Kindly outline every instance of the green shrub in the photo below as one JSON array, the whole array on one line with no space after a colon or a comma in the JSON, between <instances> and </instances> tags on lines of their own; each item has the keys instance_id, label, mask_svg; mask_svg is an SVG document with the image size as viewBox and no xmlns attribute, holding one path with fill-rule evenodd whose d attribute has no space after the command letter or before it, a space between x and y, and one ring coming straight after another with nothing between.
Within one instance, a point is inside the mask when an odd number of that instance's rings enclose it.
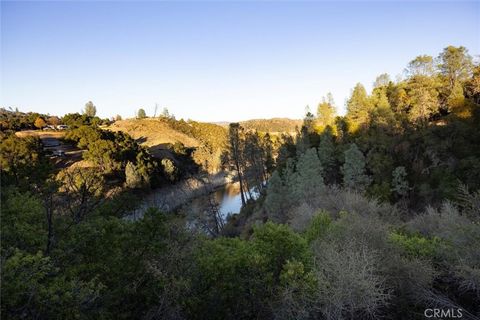
<instances>
[{"instance_id":1,"label":"green shrub","mask_svg":"<svg viewBox=\"0 0 480 320\"><path fill-rule=\"evenodd\" d=\"M309 226L305 232L304 235L305 238L309 243L316 239L323 237L327 232L331 224L332 220L329 214L325 211L321 211L315 215L312 219Z\"/></svg>"},{"instance_id":2,"label":"green shrub","mask_svg":"<svg viewBox=\"0 0 480 320\"><path fill-rule=\"evenodd\" d=\"M403 234L399 232L392 232L389 236L389 240L404 250L404 251L407 256L416 258L420 257L433 258L438 252L438 251L442 245L442 240L435 236L431 238L424 237L419 234Z\"/></svg>"}]
</instances>

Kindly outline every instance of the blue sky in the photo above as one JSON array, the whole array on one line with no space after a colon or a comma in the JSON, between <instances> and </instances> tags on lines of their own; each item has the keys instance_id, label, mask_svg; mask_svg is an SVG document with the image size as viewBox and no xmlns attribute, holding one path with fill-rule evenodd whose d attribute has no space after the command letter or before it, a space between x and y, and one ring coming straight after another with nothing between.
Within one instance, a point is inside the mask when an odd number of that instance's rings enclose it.
<instances>
[{"instance_id":1,"label":"blue sky","mask_svg":"<svg viewBox=\"0 0 480 320\"><path fill-rule=\"evenodd\" d=\"M101 117L120 115L130 118L140 106L151 116L156 102L179 117L208 121L233 121L254 118L286 117L301 118L308 104L313 110L327 92L332 92L341 114L351 88L359 81L369 88L377 75L386 72L394 79L416 55L425 54L436 56L447 45L466 46L472 55L480 54L480 2L288 2L1 2L1 87L0 106L60 115L80 111L88 100L93 100Z\"/></svg>"}]
</instances>

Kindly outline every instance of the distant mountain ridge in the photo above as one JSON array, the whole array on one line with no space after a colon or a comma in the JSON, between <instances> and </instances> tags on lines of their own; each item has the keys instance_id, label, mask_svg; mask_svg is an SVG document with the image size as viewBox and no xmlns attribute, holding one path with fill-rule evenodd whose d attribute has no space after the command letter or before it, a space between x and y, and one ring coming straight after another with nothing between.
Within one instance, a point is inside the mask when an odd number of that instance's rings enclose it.
<instances>
[{"instance_id":1,"label":"distant mountain ridge","mask_svg":"<svg viewBox=\"0 0 480 320\"><path fill-rule=\"evenodd\" d=\"M253 119L239 122L245 129L250 130L255 130L263 132L272 132L281 133L279 132L291 133L295 132L297 127L300 128L302 124L302 120L297 119L283 118L273 118L269 119ZM215 122L215 124L226 127L228 126L229 122Z\"/></svg>"}]
</instances>

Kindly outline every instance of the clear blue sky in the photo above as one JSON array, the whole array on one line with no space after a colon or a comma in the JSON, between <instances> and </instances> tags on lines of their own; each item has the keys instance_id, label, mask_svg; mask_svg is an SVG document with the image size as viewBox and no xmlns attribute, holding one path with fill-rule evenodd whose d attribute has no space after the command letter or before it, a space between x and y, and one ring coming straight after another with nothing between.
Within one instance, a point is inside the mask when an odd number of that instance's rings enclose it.
<instances>
[{"instance_id":1,"label":"clear blue sky","mask_svg":"<svg viewBox=\"0 0 480 320\"><path fill-rule=\"evenodd\" d=\"M155 103L168 108L178 117L209 121L233 121L251 118L284 117L301 118L307 104L314 110L323 95L331 90L341 114L351 88L359 81L369 88L377 75L386 72L393 78L402 72L408 62L419 54L437 55L447 45L466 46L472 55L480 54L480 2L475 2L280 2L1 2L1 59L2 65L0 106L60 115L80 111L88 100L93 100L101 117L110 117L118 114L129 118L141 106L152 116Z\"/></svg>"}]
</instances>

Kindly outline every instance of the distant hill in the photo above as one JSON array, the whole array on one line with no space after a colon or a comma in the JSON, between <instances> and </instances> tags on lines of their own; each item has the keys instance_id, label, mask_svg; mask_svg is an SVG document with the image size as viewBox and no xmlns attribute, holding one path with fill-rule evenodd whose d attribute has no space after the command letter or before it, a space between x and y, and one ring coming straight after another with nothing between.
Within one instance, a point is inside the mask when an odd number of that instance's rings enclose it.
<instances>
[{"instance_id":1,"label":"distant hill","mask_svg":"<svg viewBox=\"0 0 480 320\"><path fill-rule=\"evenodd\" d=\"M117 121L107 128L113 131L122 131L127 133L135 139L139 140L144 145L149 147L161 145L172 144L179 142L188 147L196 147L200 145L199 140L171 127L167 122L157 119L148 118L144 119L130 119Z\"/></svg>"},{"instance_id":2,"label":"distant hill","mask_svg":"<svg viewBox=\"0 0 480 320\"><path fill-rule=\"evenodd\" d=\"M204 145L208 145L214 149L223 148L225 145L227 137L227 131L225 127L210 123L206 123L193 121L176 120L171 118L147 118L145 119L134 119L122 120L114 122L108 129L115 131L122 131L128 133L134 138L140 140L142 144L150 147L168 144L182 143L186 147L198 147Z\"/></svg>"},{"instance_id":3,"label":"distant hill","mask_svg":"<svg viewBox=\"0 0 480 320\"><path fill-rule=\"evenodd\" d=\"M263 132L274 132L278 133L282 132L291 133L295 132L296 127L300 128L302 124L302 120L291 119L287 118L274 118L270 119L255 119L239 122L246 129L255 130Z\"/></svg>"}]
</instances>

